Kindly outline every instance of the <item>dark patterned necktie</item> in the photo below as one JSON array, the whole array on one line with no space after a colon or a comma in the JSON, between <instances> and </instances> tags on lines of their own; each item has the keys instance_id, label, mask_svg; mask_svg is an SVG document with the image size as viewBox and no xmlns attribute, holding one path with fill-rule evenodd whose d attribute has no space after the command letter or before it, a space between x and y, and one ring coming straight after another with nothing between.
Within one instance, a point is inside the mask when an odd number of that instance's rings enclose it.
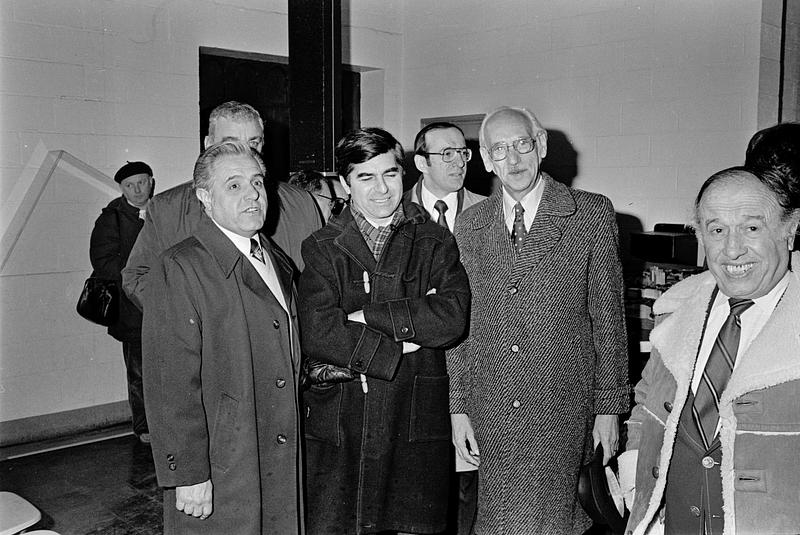
<instances>
[{"instance_id":1,"label":"dark patterned necktie","mask_svg":"<svg viewBox=\"0 0 800 535\"><path fill-rule=\"evenodd\" d=\"M250 253L252 257L259 261L263 264L265 264L265 260L262 249L259 243L256 239L252 238L250 240Z\"/></svg>"},{"instance_id":2,"label":"dark patterned necktie","mask_svg":"<svg viewBox=\"0 0 800 535\"><path fill-rule=\"evenodd\" d=\"M517 254L521 252L526 234L524 219L524 209L519 201L514 207L514 212L515 216L511 236L513 245Z\"/></svg>"},{"instance_id":3,"label":"dark patterned necktie","mask_svg":"<svg viewBox=\"0 0 800 535\"><path fill-rule=\"evenodd\" d=\"M705 448L708 449L716 434L716 430L719 418L719 399L727 384L732 372L737 355L738 348L741 332L741 314L754 304L753 300L729 298L730 313L719 332L706 364L701 381L698 386L692 410L693 418L699 430Z\"/></svg>"},{"instance_id":4,"label":"dark patterned necktie","mask_svg":"<svg viewBox=\"0 0 800 535\"><path fill-rule=\"evenodd\" d=\"M437 218L437 223L445 228L449 228L446 220L445 213L448 209L447 204L442 200L437 200L434 205L435 210L439 213L438 220Z\"/></svg>"}]
</instances>

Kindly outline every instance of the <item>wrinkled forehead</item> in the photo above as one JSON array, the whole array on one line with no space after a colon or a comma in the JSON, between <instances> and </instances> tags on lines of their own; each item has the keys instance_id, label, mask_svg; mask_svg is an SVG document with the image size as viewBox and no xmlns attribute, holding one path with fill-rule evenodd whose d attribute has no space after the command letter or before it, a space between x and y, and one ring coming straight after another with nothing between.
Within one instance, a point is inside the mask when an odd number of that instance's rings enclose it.
<instances>
[{"instance_id":1,"label":"wrinkled forehead","mask_svg":"<svg viewBox=\"0 0 800 535\"><path fill-rule=\"evenodd\" d=\"M504 141L516 139L523 137L535 137L538 131L537 127L521 112L514 110L503 110L490 118L486 123L485 132L487 145L490 146L499 141Z\"/></svg>"},{"instance_id":2,"label":"wrinkled forehead","mask_svg":"<svg viewBox=\"0 0 800 535\"><path fill-rule=\"evenodd\" d=\"M257 121L248 119L238 120L224 117L220 117L215 124L213 141L216 143L228 139L238 140L245 143L254 137L263 137L263 128Z\"/></svg>"},{"instance_id":3,"label":"wrinkled forehead","mask_svg":"<svg viewBox=\"0 0 800 535\"><path fill-rule=\"evenodd\" d=\"M778 197L774 192L757 178L748 173L740 173L729 177L721 178L709 185L699 202L698 210L701 221L718 217L745 218L761 218L767 221L773 221L782 213Z\"/></svg>"},{"instance_id":4,"label":"wrinkled forehead","mask_svg":"<svg viewBox=\"0 0 800 535\"><path fill-rule=\"evenodd\" d=\"M437 129L429 131L425 135L426 144L429 152L436 152L448 147L457 148L465 147L465 138L457 128L447 128L445 129Z\"/></svg>"}]
</instances>

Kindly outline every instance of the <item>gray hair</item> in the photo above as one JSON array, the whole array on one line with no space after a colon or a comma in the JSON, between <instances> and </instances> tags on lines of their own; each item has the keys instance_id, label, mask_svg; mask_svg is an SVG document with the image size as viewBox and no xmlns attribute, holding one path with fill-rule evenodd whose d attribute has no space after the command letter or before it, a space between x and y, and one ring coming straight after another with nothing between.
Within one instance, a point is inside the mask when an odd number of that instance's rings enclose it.
<instances>
[{"instance_id":1,"label":"gray hair","mask_svg":"<svg viewBox=\"0 0 800 535\"><path fill-rule=\"evenodd\" d=\"M486 114L480 126L479 133L479 140L480 146L489 149L486 143L486 124L496 115L503 112L515 112L525 117L531 128L531 133L534 138L541 132L547 133L546 131L533 113L523 107L501 106Z\"/></svg>"},{"instance_id":2,"label":"gray hair","mask_svg":"<svg viewBox=\"0 0 800 535\"><path fill-rule=\"evenodd\" d=\"M256 151L246 144L238 141L224 141L213 145L206 149L198 158L194 166L193 179L193 186L195 190L200 189L209 190L213 179L213 174L215 170L217 162L223 158L235 156L250 156L257 162L262 173L266 176L266 171L263 161Z\"/></svg>"},{"instance_id":3,"label":"gray hair","mask_svg":"<svg viewBox=\"0 0 800 535\"><path fill-rule=\"evenodd\" d=\"M217 121L222 118L241 123L250 121L258 123L263 131L263 121L258 111L248 104L242 103L235 101L228 101L214 108L210 114L209 121L208 135L210 139L215 139L214 134Z\"/></svg>"}]
</instances>

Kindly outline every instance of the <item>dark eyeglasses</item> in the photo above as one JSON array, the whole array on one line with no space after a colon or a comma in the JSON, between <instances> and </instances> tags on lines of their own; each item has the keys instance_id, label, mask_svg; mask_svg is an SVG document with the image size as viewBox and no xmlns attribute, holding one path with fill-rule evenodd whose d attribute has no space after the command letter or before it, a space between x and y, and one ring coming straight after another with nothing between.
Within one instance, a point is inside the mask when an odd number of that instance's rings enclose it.
<instances>
[{"instance_id":1,"label":"dark eyeglasses","mask_svg":"<svg viewBox=\"0 0 800 535\"><path fill-rule=\"evenodd\" d=\"M454 161L457 155L460 155L465 162L470 162L472 155L472 151L468 148L455 148L449 147L444 149L440 152L430 152L420 151L420 154L428 155L440 155L443 162L448 163Z\"/></svg>"},{"instance_id":2,"label":"dark eyeglasses","mask_svg":"<svg viewBox=\"0 0 800 535\"><path fill-rule=\"evenodd\" d=\"M489 150L490 157L494 161L502 161L507 157L509 148L512 147L520 154L525 154L530 153L534 149L536 142L533 138L525 137L526 138L515 139L510 145L503 142L493 145Z\"/></svg>"},{"instance_id":3,"label":"dark eyeglasses","mask_svg":"<svg viewBox=\"0 0 800 535\"><path fill-rule=\"evenodd\" d=\"M347 204L347 200L342 198L336 197L332 197L320 194L317 194L318 197L324 198L330 201L331 214L335 216L339 215Z\"/></svg>"}]
</instances>

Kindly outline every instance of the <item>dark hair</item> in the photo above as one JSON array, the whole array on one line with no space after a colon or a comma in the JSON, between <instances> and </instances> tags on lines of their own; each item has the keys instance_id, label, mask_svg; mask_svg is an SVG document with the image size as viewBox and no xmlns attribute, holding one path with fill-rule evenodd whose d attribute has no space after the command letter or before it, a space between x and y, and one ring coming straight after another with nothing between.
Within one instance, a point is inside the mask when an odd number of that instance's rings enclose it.
<instances>
[{"instance_id":1,"label":"dark hair","mask_svg":"<svg viewBox=\"0 0 800 535\"><path fill-rule=\"evenodd\" d=\"M225 157L246 155L254 158L259 166L266 179L266 171L263 161L256 151L246 144L238 141L224 141L213 145L206 149L198 158L194 166L193 179L193 185L194 189L204 189L208 190L213 179L213 174L217 161Z\"/></svg>"},{"instance_id":2,"label":"dark hair","mask_svg":"<svg viewBox=\"0 0 800 535\"><path fill-rule=\"evenodd\" d=\"M367 127L354 130L345 135L338 143L335 150L336 168L337 172L349 184L348 176L354 166L386 153L391 153L402 173L403 168L404 152L402 146L389 132L377 127Z\"/></svg>"},{"instance_id":3,"label":"dark hair","mask_svg":"<svg viewBox=\"0 0 800 535\"><path fill-rule=\"evenodd\" d=\"M718 172L710 176L702 185L695 200L694 207L695 225L699 220L699 206L706 191L715 183L719 181L748 175L753 177L769 189L775 196L778 203L783 210L782 218L786 219L796 210L800 207L798 189L797 185L786 181L779 173L766 169L758 171L742 166L736 166Z\"/></svg>"},{"instance_id":4,"label":"dark hair","mask_svg":"<svg viewBox=\"0 0 800 535\"><path fill-rule=\"evenodd\" d=\"M417 134L414 141L414 153L425 156L425 157L429 162L429 156L424 152L428 152L429 148L427 144L426 135L429 132L439 130L455 129L459 131L463 137L465 137L462 129L458 125L448 122L434 122L427 125L420 130Z\"/></svg>"},{"instance_id":5,"label":"dark hair","mask_svg":"<svg viewBox=\"0 0 800 535\"><path fill-rule=\"evenodd\" d=\"M800 181L800 123L789 122L777 124L773 126L759 131L750 139L746 153L745 166L752 169L779 168L786 168L785 170L793 173L792 178Z\"/></svg>"},{"instance_id":6,"label":"dark hair","mask_svg":"<svg viewBox=\"0 0 800 535\"><path fill-rule=\"evenodd\" d=\"M326 181L326 177L317 171L309 170L301 170L291 173L289 176L288 183L310 192L314 193L322 189L323 185Z\"/></svg>"}]
</instances>

